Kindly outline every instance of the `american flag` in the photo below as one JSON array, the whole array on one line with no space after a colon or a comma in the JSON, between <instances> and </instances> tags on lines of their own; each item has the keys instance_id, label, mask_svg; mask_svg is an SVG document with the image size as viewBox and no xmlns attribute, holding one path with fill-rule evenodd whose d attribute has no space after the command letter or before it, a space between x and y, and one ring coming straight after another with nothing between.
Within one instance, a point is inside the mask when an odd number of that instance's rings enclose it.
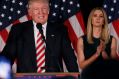
<instances>
[{"instance_id":1,"label":"american flag","mask_svg":"<svg viewBox=\"0 0 119 79\"><path fill-rule=\"evenodd\" d=\"M82 35L84 34L84 30L85 30L83 21L82 16L80 10L80 5L78 0L50 0L50 8L49 21L51 21L64 22L64 23L68 28L69 35L73 46L74 48L75 50L76 48L77 38ZM0 10L0 51L2 51L5 45L10 29L12 25L17 23L22 22L29 20L28 16L27 15L27 2L29 1L25 0L2 0L0 6L1 7Z\"/></svg>"},{"instance_id":2,"label":"american flag","mask_svg":"<svg viewBox=\"0 0 119 79\"><path fill-rule=\"evenodd\" d=\"M84 30L85 30L83 19L81 14L79 0L51 0L50 3L50 12L51 12L49 16L49 21L53 21L62 22L68 27L69 38L70 37L72 44L75 50L76 50L77 42L78 37L79 37L84 34Z\"/></svg>"},{"instance_id":3,"label":"american flag","mask_svg":"<svg viewBox=\"0 0 119 79\"><path fill-rule=\"evenodd\" d=\"M8 35L12 25L17 23L27 21L28 19L28 17L24 14L27 14L27 6L26 8L27 4L27 0L1 0L0 5L0 51L2 51L5 45Z\"/></svg>"},{"instance_id":4,"label":"american flag","mask_svg":"<svg viewBox=\"0 0 119 79\"><path fill-rule=\"evenodd\" d=\"M79 0L50 0L50 8L49 21L53 21L62 22L68 27L69 38L70 37L72 44L75 50L76 50L77 41L78 37L79 37L84 34L84 30L85 30L83 19L81 14ZM27 14L27 2L29 1L25 0L1 0L0 5L1 9L0 7L0 51L2 51L6 43L7 38L12 25L17 23L26 21L30 19Z\"/></svg>"},{"instance_id":5,"label":"american flag","mask_svg":"<svg viewBox=\"0 0 119 79\"><path fill-rule=\"evenodd\" d=\"M111 35L115 36L117 39L117 52L119 57L119 0L104 0L104 2L103 6L107 14L109 23L109 27Z\"/></svg>"}]
</instances>

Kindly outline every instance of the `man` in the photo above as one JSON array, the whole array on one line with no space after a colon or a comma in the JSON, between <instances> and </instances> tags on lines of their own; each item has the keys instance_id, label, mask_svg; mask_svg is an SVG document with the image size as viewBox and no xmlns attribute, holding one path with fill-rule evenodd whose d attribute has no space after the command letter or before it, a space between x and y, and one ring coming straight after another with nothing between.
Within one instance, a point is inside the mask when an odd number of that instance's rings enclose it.
<instances>
[{"instance_id":1,"label":"man","mask_svg":"<svg viewBox=\"0 0 119 79\"><path fill-rule=\"evenodd\" d=\"M29 0L28 7L28 12L32 20L19 24L17 24L14 26L12 28L8 38L7 43L2 53L4 55L11 60L12 65L15 59L17 59L17 72L23 73L24 72L40 72L38 73L47 72L63 72L62 59L63 59L69 72L78 72L78 67L77 62L73 49L72 49L70 40L69 40L67 32L65 28L62 24L59 24L47 22L48 18L49 10L49 4L48 0ZM43 38L43 40L39 40L42 38ZM40 43L37 42L40 41ZM43 33L42 31L43 28ZM41 26L41 30L40 28ZM45 48L45 52L44 50ZM41 36L38 36L39 35Z\"/></svg>"}]
</instances>

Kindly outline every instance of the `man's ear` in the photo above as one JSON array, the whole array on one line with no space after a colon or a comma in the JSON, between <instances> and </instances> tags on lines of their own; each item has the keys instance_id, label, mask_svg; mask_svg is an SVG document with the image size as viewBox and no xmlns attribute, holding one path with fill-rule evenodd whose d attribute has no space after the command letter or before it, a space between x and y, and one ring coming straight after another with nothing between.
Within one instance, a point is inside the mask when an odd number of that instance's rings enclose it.
<instances>
[{"instance_id":1,"label":"man's ear","mask_svg":"<svg viewBox=\"0 0 119 79\"><path fill-rule=\"evenodd\" d=\"M28 9L28 15L31 16L31 11L32 10Z\"/></svg>"}]
</instances>

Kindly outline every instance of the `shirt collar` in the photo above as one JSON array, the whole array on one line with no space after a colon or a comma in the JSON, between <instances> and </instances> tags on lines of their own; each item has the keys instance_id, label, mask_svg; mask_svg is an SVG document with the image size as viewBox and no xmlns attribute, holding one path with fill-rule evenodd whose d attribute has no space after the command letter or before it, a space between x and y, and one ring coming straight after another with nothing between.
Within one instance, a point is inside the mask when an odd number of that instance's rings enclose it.
<instances>
[{"instance_id":1,"label":"shirt collar","mask_svg":"<svg viewBox=\"0 0 119 79\"><path fill-rule=\"evenodd\" d=\"M42 25L43 30L46 30L47 25L47 21L46 23ZM36 28L36 24L37 24L34 20L33 22L33 24Z\"/></svg>"}]
</instances>

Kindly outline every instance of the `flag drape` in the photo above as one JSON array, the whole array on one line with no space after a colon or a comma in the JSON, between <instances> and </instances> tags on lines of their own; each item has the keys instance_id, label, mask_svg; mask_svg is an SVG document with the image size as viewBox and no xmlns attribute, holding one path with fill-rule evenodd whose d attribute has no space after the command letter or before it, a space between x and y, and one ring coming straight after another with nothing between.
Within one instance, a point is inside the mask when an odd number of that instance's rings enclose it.
<instances>
[{"instance_id":1,"label":"flag drape","mask_svg":"<svg viewBox=\"0 0 119 79\"><path fill-rule=\"evenodd\" d=\"M109 23L109 27L111 35L114 35L112 36L116 37L117 41L117 53L119 57L119 0L104 0L103 8L104 8L107 14Z\"/></svg>"}]
</instances>

